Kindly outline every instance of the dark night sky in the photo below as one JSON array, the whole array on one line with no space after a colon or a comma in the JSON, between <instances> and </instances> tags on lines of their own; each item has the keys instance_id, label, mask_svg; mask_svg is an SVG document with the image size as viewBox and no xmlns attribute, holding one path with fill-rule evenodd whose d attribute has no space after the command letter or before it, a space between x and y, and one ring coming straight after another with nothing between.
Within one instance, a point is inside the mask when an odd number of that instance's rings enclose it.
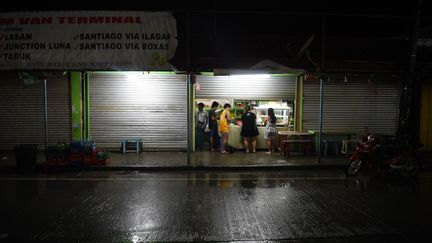
<instances>
[{"instance_id":1,"label":"dark night sky","mask_svg":"<svg viewBox=\"0 0 432 243\"><path fill-rule=\"evenodd\" d=\"M364 0L360 1L356 0L350 1L312 1L308 0L294 1L287 0L283 1L272 0L260 1L211 0L192 1L178 0L152 1L114 1L110 2L106 1L102 4L97 1L84 1L78 0L73 2L59 1L9 1L7 5L3 5L1 11L46 10L148 10L152 11L157 10L196 10L207 10L211 11L215 10L248 11L296 12L331 13L360 14L372 14L402 16L410 15L415 7L417 1L413 0L386 1L376 0ZM432 1L422 0L423 10L423 15L431 17Z\"/></svg>"},{"instance_id":2,"label":"dark night sky","mask_svg":"<svg viewBox=\"0 0 432 243\"><path fill-rule=\"evenodd\" d=\"M410 0L390 1L367 0L357 1L279 1L272 0L256 1L216 0L212 1L165 1L136 1L106 2L102 5L88 1L60 2L46 3L39 1L33 1L25 4L17 1L2 7L2 11L72 10L123 10L156 11L172 11L177 20L179 44L173 64L179 68L200 69L209 69L217 67L246 68L264 59L270 59L286 65L310 69L310 62L295 56L311 35L316 35L309 48L311 56L318 63L328 70L345 69L356 69L403 70L407 64L410 43L409 38L412 26L411 17L415 12L417 1ZM422 19L420 29L420 38L432 38L432 1L422 1ZM430 48L420 47L418 53L421 71L427 70L432 57ZM187 35L189 29L190 51L189 67L187 67ZM186 25L188 13L190 26Z\"/></svg>"}]
</instances>

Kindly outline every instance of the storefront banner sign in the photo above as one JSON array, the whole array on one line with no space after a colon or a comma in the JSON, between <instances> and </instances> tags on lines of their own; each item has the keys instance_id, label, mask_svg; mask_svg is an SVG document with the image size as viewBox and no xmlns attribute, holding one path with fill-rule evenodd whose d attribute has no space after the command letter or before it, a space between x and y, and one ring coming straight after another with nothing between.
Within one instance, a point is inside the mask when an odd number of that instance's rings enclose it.
<instances>
[{"instance_id":1,"label":"storefront banner sign","mask_svg":"<svg viewBox=\"0 0 432 243\"><path fill-rule=\"evenodd\" d=\"M20 69L25 70L31 69L48 70L162 70L171 69L168 61L174 57L177 44L176 20L169 12L108 11L71 11L67 12L26 12L0 13L0 70Z\"/></svg>"}]
</instances>

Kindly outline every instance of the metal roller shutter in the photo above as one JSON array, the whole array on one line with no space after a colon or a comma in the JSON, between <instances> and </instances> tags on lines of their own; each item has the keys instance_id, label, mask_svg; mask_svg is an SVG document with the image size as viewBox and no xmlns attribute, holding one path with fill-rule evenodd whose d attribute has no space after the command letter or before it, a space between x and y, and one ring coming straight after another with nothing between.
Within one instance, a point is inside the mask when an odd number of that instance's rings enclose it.
<instances>
[{"instance_id":1,"label":"metal roller shutter","mask_svg":"<svg viewBox=\"0 0 432 243\"><path fill-rule=\"evenodd\" d=\"M90 89L90 130L91 136L100 147L115 149L120 148L120 142L127 138L142 137L144 150L151 151L183 151L187 149L187 90L186 75L145 75L141 72L96 72L89 75Z\"/></svg>"},{"instance_id":2,"label":"metal roller shutter","mask_svg":"<svg viewBox=\"0 0 432 243\"><path fill-rule=\"evenodd\" d=\"M265 77L253 78L249 78L230 76L197 76L196 79L201 89L196 91L196 98L210 98L217 99L215 98L240 99L285 99L290 98L294 99L295 93L296 77L280 76L282 77Z\"/></svg>"},{"instance_id":3,"label":"metal roller shutter","mask_svg":"<svg viewBox=\"0 0 432 243\"><path fill-rule=\"evenodd\" d=\"M0 114L1 112L0 127L1 134L0 139L0 149L5 150L11 150L16 144L38 144L42 149L45 142L44 125L43 81L38 81L34 84L26 86L23 85L23 81L19 79L18 73L14 72L3 72L0 84ZM48 143L65 142L69 142L71 138L71 106L70 102L71 98L69 80L68 76L61 73L52 73L47 80L48 92Z\"/></svg>"},{"instance_id":4,"label":"metal roller shutter","mask_svg":"<svg viewBox=\"0 0 432 243\"><path fill-rule=\"evenodd\" d=\"M395 135L397 125L399 84L394 82L376 82L361 81L339 82L330 82L324 81L323 92L323 132L361 131L367 125L371 131L385 135ZM303 117L303 130L319 130L319 81L304 81L304 88Z\"/></svg>"},{"instance_id":5,"label":"metal roller shutter","mask_svg":"<svg viewBox=\"0 0 432 243\"><path fill-rule=\"evenodd\" d=\"M304 81L303 90L303 97L302 118L303 130L310 130L319 131L319 119L320 91L319 81L312 80L314 81Z\"/></svg>"}]
</instances>

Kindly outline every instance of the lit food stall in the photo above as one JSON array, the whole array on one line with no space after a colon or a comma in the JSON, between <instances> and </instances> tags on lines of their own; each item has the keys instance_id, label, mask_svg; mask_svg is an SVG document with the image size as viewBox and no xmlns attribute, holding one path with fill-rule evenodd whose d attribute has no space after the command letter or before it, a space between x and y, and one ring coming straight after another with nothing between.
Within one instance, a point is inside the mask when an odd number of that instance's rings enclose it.
<instances>
[{"instance_id":1,"label":"lit food stall","mask_svg":"<svg viewBox=\"0 0 432 243\"><path fill-rule=\"evenodd\" d=\"M257 117L257 123L259 134L257 138L257 149L263 149L267 148L267 144L264 138L264 120L267 115L268 108L273 108L277 119L277 127L278 131L286 131L294 129L294 109L295 91L297 76L288 74L282 75L242 75L220 76L196 76L195 105L201 102L205 105L204 110L209 111L212 101L216 101L220 104L219 111L222 111L224 103L229 103L231 106L231 117L229 139L228 143L238 149L243 148L241 133L242 123L241 118L246 105L250 105ZM278 144L277 140L274 144Z\"/></svg>"}]
</instances>

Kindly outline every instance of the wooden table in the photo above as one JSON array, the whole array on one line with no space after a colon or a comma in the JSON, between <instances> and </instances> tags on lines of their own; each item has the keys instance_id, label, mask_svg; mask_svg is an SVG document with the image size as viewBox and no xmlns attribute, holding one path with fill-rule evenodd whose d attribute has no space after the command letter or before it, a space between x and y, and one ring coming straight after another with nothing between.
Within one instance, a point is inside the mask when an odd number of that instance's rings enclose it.
<instances>
[{"instance_id":1,"label":"wooden table","mask_svg":"<svg viewBox=\"0 0 432 243\"><path fill-rule=\"evenodd\" d=\"M299 139L308 139L312 140L312 138L313 134L309 132L288 131L280 131L278 132L279 138L279 143L280 151L281 155L285 156L285 147L283 143L283 141L288 139L289 137L294 136L299 137Z\"/></svg>"}]
</instances>

